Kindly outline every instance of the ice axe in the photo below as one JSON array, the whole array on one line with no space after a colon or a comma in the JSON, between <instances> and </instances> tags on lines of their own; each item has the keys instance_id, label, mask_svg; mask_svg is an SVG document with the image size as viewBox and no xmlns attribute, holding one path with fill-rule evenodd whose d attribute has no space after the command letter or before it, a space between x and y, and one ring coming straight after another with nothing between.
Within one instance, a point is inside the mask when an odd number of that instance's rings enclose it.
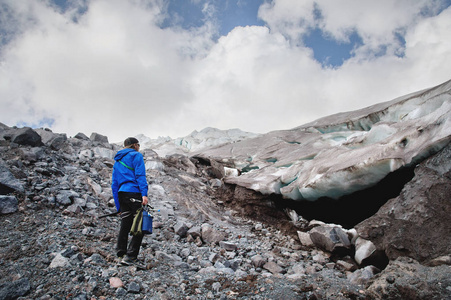
<instances>
[{"instance_id":1,"label":"ice axe","mask_svg":"<svg viewBox=\"0 0 451 300\"><path fill-rule=\"evenodd\" d=\"M98 217L99 219L107 217L112 216L118 215L120 212L118 211L116 212L107 214L103 215L102 215Z\"/></svg>"},{"instance_id":2,"label":"ice axe","mask_svg":"<svg viewBox=\"0 0 451 300\"><path fill-rule=\"evenodd\" d=\"M155 210L152 206L148 205L147 205L142 208L145 210L150 214L153 212L160 212L160 210ZM103 215L102 215L98 217L99 219L111 216L115 216L119 214L120 212L118 211L116 212L111 213ZM130 200L133 202L140 202L140 200L131 198Z\"/></svg>"},{"instance_id":3,"label":"ice axe","mask_svg":"<svg viewBox=\"0 0 451 300\"><path fill-rule=\"evenodd\" d=\"M103 215L102 215L98 217L99 219L111 216L115 216L121 213L119 212L121 211L117 211L117 212L107 214ZM130 201L133 202L140 202L142 201L138 199L130 198Z\"/></svg>"}]
</instances>

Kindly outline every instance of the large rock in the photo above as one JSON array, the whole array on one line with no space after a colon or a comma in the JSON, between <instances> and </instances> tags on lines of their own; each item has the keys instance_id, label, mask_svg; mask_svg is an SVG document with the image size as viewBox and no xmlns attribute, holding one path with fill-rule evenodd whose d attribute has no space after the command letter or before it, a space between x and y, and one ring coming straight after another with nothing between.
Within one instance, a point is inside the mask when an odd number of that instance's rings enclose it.
<instances>
[{"instance_id":1,"label":"large rock","mask_svg":"<svg viewBox=\"0 0 451 300\"><path fill-rule=\"evenodd\" d=\"M74 191L70 190L62 190L57 194L56 199L57 203L61 205L70 205L75 198L79 198L79 194Z\"/></svg>"},{"instance_id":2,"label":"large rock","mask_svg":"<svg viewBox=\"0 0 451 300\"><path fill-rule=\"evenodd\" d=\"M334 253L345 253L349 251L351 247L351 244L347 235L345 231L341 227L330 225L322 225L312 229L309 233L312 242L317 246L329 252Z\"/></svg>"},{"instance_id":3,"label":"large rock","mask_svg":"<svg viewBox=\"0 0 451 300\"><path fill-rule=\"evenodd\" d=\"M37 132L32 129L28 127L23 127L25 128L21 128L13 130L11 132L10 141L20 145L26 145L35 147L36 146L40 146L42 145L42 141L41 137Z\"/></svg>"},{"instance_id":4,"label":"large rock","mask_svg":"<svg viewBox=\"0 0 451 300\"><path fill-rule=\"evenodd\" d=\"M378 249L384 251L391 261L400 256L409 256L421 262L451 253L451 223L449 219L451 212L451 200L450 196L451 186L451 143L446 148L436 155L423 162L416 168L413 180L406 185L399 197L389 200L375 215L355 226L361 237L372 241Z\"/></svg>"},{"instance_id":5,"label":"large rock","mask_svg":"<svg viewBox=\"0 0 451 300\"><path fill-rule=\"evenodd\" d=\"M59 134L50 141L49 145L52 149L57 150L58 150L62 149L65 144L65 143L67 140L67 136L64 134Z\"/></svg>"},{"instance_id":6,"label":"large rock","mask_svg":"<svg viewBox=\"0 0 451 300\"><path fill-rule=\"evenodd\" d=\"M166 158L165 163L176 168L180 170L183 170L188 173L192 174L196 174L197 169L193 162L187 157L182 155L171 155Z\"/></svg>"},{"instance_id":7,"label":"large rock","mask_svg":"<svg viewBox=\"0 0 451 300\"><path fill-rule=\"evenodd\" d=\"M302 245L309 247L313 246L314 244L311 239L309 233L305 232L298 231L297 233L298 235L299 241L300 241Z\"/></svg>"},{"instance_id":8,"label":"large rock","mask_svg":"<svg viewBox=\"0 0 451 300\"><path fill-rule=\"evenodd\" d=\"M0 299L16 299L19 297L25 296L31 289L31 285L28 279L26 278L21 278L21 279L11 282L5 283L0 285Z\"/></svg>"},{"instance_id":9,"label":"large rock","mask_svg":"<svg viewBox=\"0 0 451 300\"><path fill-rule=\"evenodd\" d=\"M284 269L276 263L273 261L272 261L265 263L263 266L263 268L269 271L274 274L284 273Z\"/></svg>"},{"instance_id":10,"label":"large rock","mask_svg":"<svg viewBox=\"0 0 451 300\"><path fill-rule=\"evenodd\" d=\"M391 262L387 267L379 276L375 276L373 281L368 290L369 299L451 299L451 266L445 265L434 267L427 267L420 264L416 261L412 259L404 258L400 258Z\"/></svg>"},{"instance_id":11,"label":"large rock","mask_svg":"<svg viewBox=\"0 0 451 300\"><path fill-rule=\"evenodd\" d=\"M209 224L205 223L201 226L202 241L209 243L215 243L217 244L221 241L225 240L226 237L226 233L224 232L219 231Z\"/></svg>"},{"instance_id":12,"label":"large rock","mask_svg":"<svg viewBox=\"0 0 451 300\"><path fill-rule=\"evenodd\" d=\"M93 192L95 196L99 196L102 192L102 187L96 182L91 178L89 176L87 179L87 183L89 187L90 187Z\"/></svg>"},{"instance_id":13,"label":"large rock","mask_svg":"<svg viewBox=\"0 0 451 300\"><path fill-rule=\"evenodd\" d=\"M7 166L1 163L0 164L0 194L4 195L10 193L14 192L18 192L23 193L25 189L21 181L17 179L16 179Z\"/></svg>"},{"instance_id":14,"label":"large rock","mask_svg":"<svg viewBox=\"0 0 451 300\"><path fill-rule=\"evenodd\" d=\"M83 133L80 132L78 133L74 136L74 138L82 140L89 140L89 138Z\"/></svg>"},{"instance_id":15,"label":"large rock","mask_svg":"<svg viewBox=\"0 0 451 300\"><path fill-rule=\"evenodd\" d=\"M49 266L50 269L55 268L60 268L58 267L64 268L70 266L70 264L69 259L59 253L55 255L55 256L52 260Z\"/></svg>"},{"instance_id":16,"label":"large rock","mask_svg":"<svg viewBox=\"0 0 451 300\"><path fill-rule=\"evenodd\" d=\"M357 263L362 266L366 266L371 265L375 266L380 269L385 268L389 261L384 251L378 250L374 243L368 240L358 237L355 242L355 253L354 258Z\"/></svg>"},{"instance_id":17,"label":"large rock","mask_svg":"<svg viewBox=\"0 0 451 300\"><path fill-rule=\"evenodd\" d=\"M67 138L66 134L58 134L54 133L49 129L35 129L35 130L41 137L43 143L48 146L55 150L58 150L62 148L67 140Z\"/></svg>"},{"instance_id":18,"label":"large rock","mask_svg":"<svg viewBox=\"0 0 451 300\"><path fill-rule=\"evenodd\" d=\"M21 158L26 161L33 162L35 162L45 157L45 153L42 147L33 147L31 148L22 148L21 151L22 153Z\"/></svg>"},{"instance_id":19,"label":"large rock","mask_svg":"<svg viewBox=\"0 0 451 300\"><path fill-rule=\"evenodd\" d=\"M108 141L108 137L95 132L91 134L90 139L94 142L106 143L106 144L110 143Z\"/></svg>"},{"instance_id":20,"label":"large rock","mask_svg":"<svg viewBox=\"0 0 451 300\"><path fill-rule=\"evenodd\" d=\"M255 255L251 257L252 264L256 267L259 268L263 267L267 262L267 259L260 255Z\"/></svg>"},{"instance_id":21,"label":"large rock","mask_svg":"<svg viewBox=\"0 0 451 300\"><path fill-rule=\"evenodd\" d=\"M114 150L101 147L94 147L93 150L94 155L97 157L113 159L115 155L116 154Z\"/></svg>"},{"instance_id":22,"label":"large rock","mask_svg":"<svg viewBox=\"0 0 451 300\"><path fill-rule=\"evenodd\" d=\"M366 260L370 258L376 251L377 250L375 245L370 241L363 239L359 237L356 241L355 248L356 248L355 253L355 258L356 262L360 265Z\"/></svg>"},{"instance_id":23,"label":"large rock","mask_svg":"<svg viewBox=\"0 0 451 300\"><path fill-rule=\"evenodd\" d=\"M16 212L18 209L18 202L15 196L5 196L1 195L0 198L0 214L7 214Z\"/></svg>"},{"instance_id":24,"label":"large rock","mask_svg":"<svg viewBox=\"0 0 451 300\"><path fill-rule=\"evenodd\" d=\"M174 230L175 234L176 234L183 238L184 237L186 237L187 233L189 229L189 228L184 222L178 221L174 226Z\"/></svg>"},{"instance_id":25,"label":"large rock","mask_svg":"<svg viewBox=\"0 0 451 300\"><path fill-rule=\"evenodd\" d=\"M380 272L380 270L373 266L367 266L365 267L357 270L352 273L349 273L347 277L348 279L351 283L364 285L372 278L378 273Z\"/></svg>"}]
</instances>

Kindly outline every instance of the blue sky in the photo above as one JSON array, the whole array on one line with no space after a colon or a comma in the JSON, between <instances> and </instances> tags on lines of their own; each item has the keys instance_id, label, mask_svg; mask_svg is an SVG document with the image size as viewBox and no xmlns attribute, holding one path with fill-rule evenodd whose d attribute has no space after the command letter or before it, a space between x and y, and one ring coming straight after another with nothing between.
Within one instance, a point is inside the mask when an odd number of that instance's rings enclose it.
<instances>
[{"instance_id":1,"label":"blue sky","mask_svg":"<svg viewBox=\"0 0 451 300\"><path fill-rule=\"evenodd\" d=\"M214 16L219 27L218 33L218 37L225 36L237 26L266 26L265 22L258 17L258 10L265 0L250 0L232 1L228 0L204 1L195 1L180 0L176 1L170 1L168 5L168 17L162 25L163 28L178 25L186 29L203 26L206 18L203 11L206 3L213 3L214 7ZM345 61L353 56L353 50L364 43L358 33L354 31L350 33L347 41L338 41L326 33L319 26L311 29L302 39L303 44L313 50L314 58L324 66L338 67ZM437 14L451 5L451 0L447 0L433 12L425 8L422 14ZM318 9L314 10L315 19L322 19L321 11ZM406 44L402 36L398 35L402 45ZM379 55L384 54L385 49L381 48ZM403 52L397 54L402 57Z\"/></svg>"},{"instance_id":2,"label":"blue sky","mask_svg":"<svg viewBox=\"0 0 451 300\"><path fill-rule=\"evenodd\" d=\"M0 0L0 103L4 109L0 113L0 122L13 126L49 127L54 131L69 134L98 132L109 136L111 141L119 141L127 136L141 133L153 138L160 136L180 137L209 126L224 129L239 128L246 131L261 133L295 127L333 113L358 109L439 84L451 79L447 66L451 64L451 46L449 36L451 29L451 0L420 0L340 1L318 0L99 0Z\"/></svg>"},{"instance_id":3,"label":"blue sky","mask_svg":"<svg viewBox=\"0 0 451 300\"><path fill-rule=\"evenodd\" d=\"M265 26L265 22L258 17L258 11L260 7L266 1L260 0L251 0L231 1L217 0L213 2L215 7L214 16L219 27L217 38L221 36L225 36L236 27L241 26ZM342 65L343 62L351 57L353 49L363 42L356 32L351 34L348 41L337 41L330 37L319 28L313 28L303 39L303 43L308 47L313 49L314 58L323 65L336 67ZM162 25L163 28L178 25L188 30L194 27L199 27L203 25L206 17L202 11L204 9L205 1L192 1L181 0L177 1L170 1L168 7L168 17ZM321 14L316 17L321 19Z\"/></svg>"},{"instance_id":4,"label":"blue sky","mask_svg":"<svg viewBox=\"0 0 451 300\"><path fill-rule=\"evenodd\" d=\"M208 3L213 3L214 9L213 13L219 26L219 36L227 35L231 30L238 26L250 26L254 25L259 26L263 26L264 22L258 18L258 10L260 6L265 1L257 0L249 0L233 1L215 0ZM170 1L168 7L168 17L163 27L174 25L171 21L175 20L174 16L176 15L181 17L180 22L176 25L179 25L186 29L193 27L199 27L203 25L205 18L203 11L206 3L205 1L186 1L180 0L178 1Z\"/></svg>"},{"instance_id":5,"label":"blue sky","mask_svg":"<svg viewBox=\"0 0 451 300\"><path fill-rule=\"evenodd\" d=\"M317 28L313 30L304 38L304 42L306 46L313 49L314 57L318 62L325 66L330 66L337 67L341 65L348 59L352 56L352 51L357 47L362 44L361 39L357 33L353 33L349 38L349 41L343 42L339 42L331 38L328 38L326 34L322 30Z\"/></svg>"}]
</instances>

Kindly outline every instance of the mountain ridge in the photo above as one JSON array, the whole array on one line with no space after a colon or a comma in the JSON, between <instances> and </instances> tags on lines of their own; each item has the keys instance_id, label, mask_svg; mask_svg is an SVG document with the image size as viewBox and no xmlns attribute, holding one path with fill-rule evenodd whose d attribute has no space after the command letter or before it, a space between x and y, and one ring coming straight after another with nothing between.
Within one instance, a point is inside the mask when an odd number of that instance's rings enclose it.
<instances>
[{"instance_id":1,"label":"mountain ridge","mask_svg":"<svg viewBox=\"0 0 451 300\"><path fill-rule=\"evenodd\" d=\"M195 130L188 135L183 137L173 138L169 137L159 137L156 139L152 139L143 134L139 134L135 136L140 142L142 149L151 149L156 152L159 156L163 157L167 155L176 154L186 154L206 148L213 147L229 143L234 143L249 138L259 136L259 134L243 131L237 128L223 130L211 127L207 127L199 131Z\"/></svg>"}]
</instances>

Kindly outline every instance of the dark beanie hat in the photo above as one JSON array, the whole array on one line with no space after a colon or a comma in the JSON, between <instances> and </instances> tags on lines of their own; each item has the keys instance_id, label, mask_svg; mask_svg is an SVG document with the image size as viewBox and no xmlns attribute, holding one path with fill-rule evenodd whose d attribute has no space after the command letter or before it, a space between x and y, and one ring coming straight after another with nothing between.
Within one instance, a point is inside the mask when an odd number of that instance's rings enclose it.
<instances>
[{"instance_id":1,"label":"dark beanie hat","mask_svg":"<svg viewBox=\"0 0 451 300\"><path fill-rule=\"evenodd\" d=\"M124 142L124 146L126 147L129 146L133 144L138 144L139 142L136 138L132 137L127 138Z\"/></svg>"}]
</instances>

